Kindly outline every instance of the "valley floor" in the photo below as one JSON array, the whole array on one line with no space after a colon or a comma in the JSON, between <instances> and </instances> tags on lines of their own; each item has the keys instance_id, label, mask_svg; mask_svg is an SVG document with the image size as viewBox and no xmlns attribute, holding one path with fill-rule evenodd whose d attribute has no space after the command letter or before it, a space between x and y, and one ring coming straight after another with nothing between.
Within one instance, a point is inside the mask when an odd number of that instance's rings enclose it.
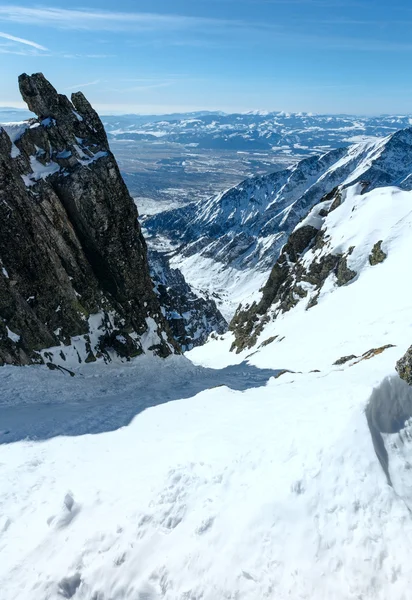
<instances>
[{"instance_id":1,"label":"valley floor","mask_svg":"<svg viewBox=\"0 0 412 600\"><path fill-rule=\"evenodd\" d=\"M393 371L392 366L400 351L394 348L354 366L333 367L312 373L285 373L253 366L224 350L228 342L221 341L219 363L237 363L218 369L201 366L216 359L216 341L190 354L197 365L180 356L165 360L144 358L125 365L91 365L78 370L74 378L39 367L1 369L0 524L0 586L2 600L57 600L62 597L77 600L142 600L173 599L196 600L277 598L309 599L408 599L412 577L408 558L412 547L412 522L406 499L387 485L372 446L363 410L372 388Z\"/></svg>"}]
</instances>

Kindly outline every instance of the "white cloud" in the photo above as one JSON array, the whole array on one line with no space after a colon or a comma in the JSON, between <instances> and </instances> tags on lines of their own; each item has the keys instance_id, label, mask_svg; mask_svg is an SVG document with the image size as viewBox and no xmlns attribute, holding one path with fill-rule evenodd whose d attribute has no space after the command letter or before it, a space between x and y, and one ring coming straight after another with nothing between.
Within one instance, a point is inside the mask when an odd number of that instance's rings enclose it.
<instances>
[{"instance_id":1,"label":"white cloud","mask_svg":"<svg viewBox=\"0 0 412 600\"><path fill-rule=\"evenodd\" d=\"M47 51L47 48L35 42L22 38L18 37L2 32L0 32L0 38L4 38L14 42L17 42L26 45L30 46L39 50ZM0 16L1 14L2 6L1 8L0 6Z\"/></svg>"},{"instance_id":2,"label":"white cloud","mask_svg":"<svg viewBox=\"0 0 412 600\"><path fill-rule=\"evenodd\" d=\"M100 82L100 80L96 80L94 81L88 82L75 85L65 88L67 90L72 90L76 89L76 90L87 87L99 84Z\"/></svg>"},{"instance_id":3,"label":"white cloud","mask_svg":"<svg viewBox=\"0 0 412 600\"><path fill-rule=\"evenodd\" d=\"M75 53L77 54L69 53L58 54L60 55L64 58L69 59L103 59L110 58L116 56L113 54L85 54Z\"/></svg>"},{"instance_id":4,"label":"white cloud","mask_svg":"<svg viewBox=\"0 0 412 600\"><path fill-rule=\"evenodd\" d=\"M33 8L21 6L3 5L0 9L0 20L12 22L53 26L63 28L91 30L105 30L109 31L124 30L145 30L149 31L158 30L178 30L192 28L213 28L225 26L236 26L245 24L238 21L178 15L148 13L138 12L127 12L105 11L86 9L67 9L47 7L39 8Z\"/></svg>"}]
</instances>

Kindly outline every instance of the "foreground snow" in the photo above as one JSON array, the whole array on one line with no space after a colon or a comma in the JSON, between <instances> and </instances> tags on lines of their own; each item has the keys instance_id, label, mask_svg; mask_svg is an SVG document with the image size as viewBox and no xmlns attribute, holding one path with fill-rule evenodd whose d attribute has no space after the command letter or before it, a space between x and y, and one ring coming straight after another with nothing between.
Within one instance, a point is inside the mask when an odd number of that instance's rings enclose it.
<instances>
[{"instance_id":1,"label":"foreground snow","mask_svg":"<svg viewBox=\"0 0 412 600\"><path fill-rule=\"evenodd\" d=\"M389 436L391 477L395 488L389 487L373 449L363 410L373 389L395 375L394 364L412 341L410 278L404 268L411 250L409 195L392 189L356 198L352 196L329 216L330 248L336 252L355 245L349 264L359 274L350 284L338 288L331 278L325 283L317 305L307 312L303 303L266 326L255 347L238 355L229 352L230 333L182 356L165 360L143 357L128 364L82 365L74 378L40 367L0 369L1 406L0 411L0 598L6 600L207 600L307 599L314 600L409 600L412 581L409 558L412 547L412 487L409 482L412 447L407 435L402 446L395 436ZM372 267L367 260L372 245L382 238L386 260ZM340 365L334 364L340 357L353 354L359 357ZM278 338L259 348L276 334Z\"/></svg>"},{"instance_id":2,"label":"foreground snow","mask_svg":"<svg viewBox=\"0 0 412 600\"><path fill-rule=\"evenodd\" d=\"M1 452L1 514L0 561L2 598L6 600L71 597L79 599L236 598L408 598L411 578L408 559L412 537L412 520L403 499L387 486L371 444L363 409L371 389L388 368L388 354L349 368L304 376L286 374L265 386L242 391L219 387L201 392L193 398L172 402L140 413L129 426L98 435L82 435L2 445ZM102 371L94 380L96 403L104 402L113 380ZM71 398L69 384L52 409L56 423L66 414L59 415L60 400ZM119 402L123 402L123 385L118 385ZM33 423L44 415L32 410ZM51 374L42 371L44 388Z\"/></svg>"}]
</instances>

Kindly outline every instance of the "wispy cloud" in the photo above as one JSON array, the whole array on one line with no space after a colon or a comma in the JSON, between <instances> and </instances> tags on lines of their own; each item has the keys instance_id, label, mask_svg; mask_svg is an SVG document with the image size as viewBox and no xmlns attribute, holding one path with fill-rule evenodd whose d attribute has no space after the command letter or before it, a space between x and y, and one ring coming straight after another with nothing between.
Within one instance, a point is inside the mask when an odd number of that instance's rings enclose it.
<instances>
[{"instance_id":1,"label":"wispy cloud","mask_svg":"<svg viewBox=\"0 0 412 600\"><path fill-rule=\"evenodd\" d=\"M145 31L164 30L173 31L194 28L218 28L232 26L244 26L244 23L234 20L187 16L183 15L136 12L122 12L85 9L67 9L48 7L33 8L25 6L2 5L0 9L0 21L33 24L81 30L105 30L109 31L128 30L141 30Z\"/></svg>"},{"instance_id":2,"label":"wispy cloud","mask_svg":"<svg viewBox=\"0 0 412 600\"><path fill-rule=\"evenodd\" d=\"M368 7L367 1L357 0L203 0L204 2L235 3L261 5L270 4L289 5L293 6L298 5L304 5L312 7L329 8L365 7Z\"/></svg>"},{"instance_id":3,"label":"wispy cloud","mask_svg":"<svg viewBox=\"0 0 412 600\"><path fill-rule=\"evenodd\" d=\"M0 32L0 38L4 38L5 39L32 47L39 50L45 51L49 50L47 48L33 41L18 37L9 34L4 32ZM0 15L1 13L1 6L0 8Z\"/></svg>"},{"instance_id":4,"label":"wispy cloud","mask_svg":"<svg viewBox=\"0 0 412 600\"><path fill-rule=\"evenodd\" d=\"M80 89L91 86L96 85L100 83L100 79L89 82L78 84L65 88L67 91L77 89L75 90Z\"/></svg>"},{"instance_id":5,"label":"wispy cloud","mask_svg":"<svg viewBox=\"0 0 412 600\"><path fill-rule=\"evenodd\" d=\"M83 59L87 58L92 59L103 59L110 58L116 56L113 54L95 54L67 53L63 53L60 57L67 59Z\"/></svg>"},{"instance_id":6,"label":"wispy cloud","mask_svg":"<svg viewBox=\"0 0 412 600\"><path fill-rule=\"evenodd\" d=\"M177 79L170 78L162 80L158 79L142 78L137 78L135 79L127 79L119 80L119 84L121 81L134 83L134 85L125 87L115 88L111 88L106 91L119 93L142 92L162 88L169 87L182 80L179 78L175 78Z\"/></svg>"},{"instance_id":7,"label":"wispy cloud","mask_svg":"<svg viewBox=\"0 0 412 600\"><path fill-rule=\"evenodd\" d=\"M23 23L65 29L91 31L137 31L145 33L160 33L156 36L138 36L126 43L138 46L152 45L156 47L179 45L210 48L245 47L245 34L254 36L254 42L260 46L287 47L305 44L313 48L329 48L343 51L382 52L412 52L412 45L408 40L380 39L378 27L372 34L377 37L350 35L335 35L321 30L328 24L322 20L309 20L304 16L295 18L291 24L286 22L256 21L249 22L233 19L225 19L139 12L124 12L87 9L67 9L61 8L0 5L0 22ZM114 55L106 54L92 54L62 53L62 58L81 59L104 59ZM297 4L342 5L343 0L287 0L287 3ZM36 51L45 51L45 47L30 41L3 34L16 42L28 44ZM255 0L261 2L285 2L285 0ZM362 21L355 19L357 25Z\"/></svg>"},{"instance_id":8,"label":"wispy cloud","mask_svg":"<svg viewBox=\"0 0 412 600\"><path fill-rule=\"evenodd\" d=\"M15 50L11 49L7 49L4 47L0 47L0 54L6 54L22 56L40 56L40 53L39 53L35 51ZM49 56L47 55L41 54L41 56Z\"/></svg>"}]
</instances>

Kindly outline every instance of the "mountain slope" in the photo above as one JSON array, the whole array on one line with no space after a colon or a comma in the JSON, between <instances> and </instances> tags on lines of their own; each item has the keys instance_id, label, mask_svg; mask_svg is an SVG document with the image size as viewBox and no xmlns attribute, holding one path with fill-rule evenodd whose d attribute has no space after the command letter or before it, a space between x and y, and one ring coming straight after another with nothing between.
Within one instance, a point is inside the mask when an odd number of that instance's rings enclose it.
<instances>
[{"instance_id":1,"label":"mountain slope","mask_svg":"<svg viewBox=\"0 0 412 600\"><path fill-rule=\"evenodd\" d=\"M189 286L181 272L177 269L172 269L169 264L168 258L162 253L151 250L148 255L152 278L155 286L155 290L162 308L163 313L175 338L183 351L190 350L194 347L204 344L210 333L223 334L228 330L228 324L218 309L214 300L207 295L203 296L198 294Z\"/></svg>"},{"instance_id":2,"label":"mountain slope","mask_svg":"<svg viewBox=\"0 0 412 600\"><path fill-rule=\"evenodd\" d=\"M204 288L220 295L222 304L226 304L226 314L233 314L234 304L239 302L244 294L244 284L257 272L257 285L263 282L292 230L314 204L339 185L347 185L360 181L366 181L369 189L389 185L397 185L405 189L412 188L412 129L406 129L375 142L337 149L319 157L313 156L286 170L269 175L252 178L204 203L200 202L150 217L143 223L155 243L157 237L165 237L175 245L174 265L179 267L189 282L199 288ZM208 283L203 280L202 274L206 268L213 268L214 278Z\"/></svg>"},{"instance_id":3,"label":"mountain slope","mask_svg":"<svg viewBox=\"0 0 412 600\"><path fill-rule=\"evenodd\" d=\"M347 268L357 274L340 286L332 268L321 286L316 305L306 311L309 295L317 293L308 284L308 294L287 311L279 310L276 298L264 314L269 317L252 348L230 353L233 332L186 353L188 358L172 355L164 361L148 356L124 365L79 365L73 380L39 366L0 369L0 423L5 423L0 435L1 484L0 489L0 584L4 600L48 600L98 598L168 600L234 598L242 599L371 600L406 600L410 594L410 549L412 537L411 426L402 422L394 432L383 433L389 458L390 486L375 452L365 410L374 397L390 401L404 396L412 406L412 389L397 377L394 365L412 342L412 286L407 267L412 248L412 194L393 187L363 193L359 185L342 191L340 206L333 197L317 206L299 228L323 237L323 246L306 248L290 240L289 282L330 256L347 256Z\"/></svg>"},{"instance_id":4,"label":"mountain slope","mask_svg":"<svg viewBox=\"0 0 412 600\"><path fill-rule=\"evenodd\" d=\"M234 347L238 352L269 341L273 350L284 336L283 323L288 322L287 315L294 313L296 321L302 323L293 337L301 331L303 325L307 332L322 314L331 329L313 331L318 343L322 339L337 334L341 338L345 327L352 328L375 320L382 311L387 317L398 311L404 314L409 286L405 270L411 243L409 234L412 223L412 192L403 191L396 187L380 188L367 192L359 184L336 192L335 196L316 205L291 235L272 271L258 301L240 307L231 324L235 339ZM344 343L341 356L362 355L360 348L366 343L361 338L350 349ZM408 320L398 315L396 323ZM316 361L316 354L312 353L311 360Z\"/></svg>"}]
</instances>

